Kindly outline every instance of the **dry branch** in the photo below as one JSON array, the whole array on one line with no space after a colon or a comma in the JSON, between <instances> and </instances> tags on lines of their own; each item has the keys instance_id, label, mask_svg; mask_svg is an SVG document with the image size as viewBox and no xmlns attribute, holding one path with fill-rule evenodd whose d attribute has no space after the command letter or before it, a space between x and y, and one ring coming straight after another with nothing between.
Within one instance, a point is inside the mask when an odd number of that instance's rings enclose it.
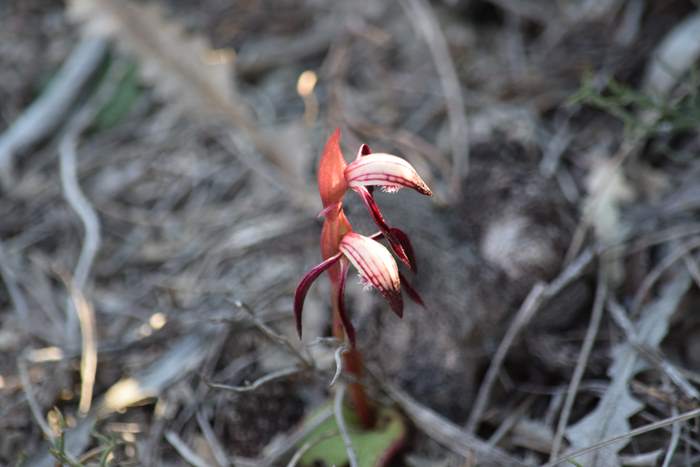
<instances>
[{"instance_id":1,"label":"dry branch","mask_svg":"<svg viewBox=\"0 0 700 467\"><path fill-rule=\"evenodd\" d=\"M95 72L104 57L107 50L107 43L103 39L87 38L80 42L75 48L58 73L47 90L0 136L0 173L1 181L7 184L11 183L11 172L14 155L47 137L58 126L63 123L72 105L89 79Z\"/></svg>"}]
</instances>

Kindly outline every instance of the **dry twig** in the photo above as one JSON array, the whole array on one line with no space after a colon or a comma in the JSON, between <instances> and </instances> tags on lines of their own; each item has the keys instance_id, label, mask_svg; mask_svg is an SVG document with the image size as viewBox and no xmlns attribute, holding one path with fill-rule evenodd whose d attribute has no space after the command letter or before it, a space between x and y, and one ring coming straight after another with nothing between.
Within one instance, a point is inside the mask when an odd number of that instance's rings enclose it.
<instances>
[{"instance_id":1,"label":"dry twig","mask_svg":"<svg viewBox=\"0 0 700 467\"><path fill-rule=\"evenodd\" d=\"M530 292L513 319L492 360L479 390L468 421L465 428L468 433L474 433L487 406L492 387L508 352L518 334L530 321L545 302L555 296L565 287L579 277L594 258L592 250L588 249L582 253L556 278L548 284L537 283Z\"/></svg>"},{"instance_id":2,"label":"dry twig","mask_svg":"<svg viewBox=\"0 0 700 467\"><path fill-rule=\"evenodd\" d=\"M285 368L272 372L252 382L252 383L240 386L233 386L211 382L205 379L206 384L211 387L217 389L221 389L239 393L252 391L267 383L293 375L303 371L303 369L294 365L293 367Z\"/></svg>"},{"instance_id":3,"label":"dry twig","mask_svg":"<svg viewBox=\"0 0 700 467\"><path fill-rule=\"evenodd\" d=\"M3 182L11 183L10 173L14 154L29 147L47 137L54 128L63 122L71 106L87 82L99 66L107 50L106 40L93 38L86 38L75 48L53 80L50 86L10 127L5 133L0 136L0 173Z\"/></svg>"},{"instance_id":4,"label":"dry twig","mask_svg":"<svg viewBox=\"0 0 700 467\"><path fill-rule=\"evenodd\" d=\"M671 425L695 418L700 416L700 409L696 409L691 411L640 427L620 435L611 437L604 440L593 445L573 451L543 465L542 467L553 467L581 456L590 453L619 442L625 440Z\"/></svg>"},{"instance_id":5,"label":"dry twig","mask_svg":"<svg viewBox=\"0 0 700 467\"><path fill-rule=\"evenodd\" d=\"M591 317L572 378L571 378L553 442L550 455L550 461L554 459L558 456L564 434L578 390L579 385L582 379L594 343L598 332L607 294L607 287L605 275L600 269L598 276L598 282Z\"/></svg>"},{"instance_id":6,"label":"dry twig","mask_svg":"<svg viewBox=\"0 0 700 467\"><path fill-rule=\"evenodd\" d=\"M383 388L389 395L413 421L415 426L437 442L447 447L454 452L468 459L477 459L481 462L490 465L524 466L525 463L480 439L475 437L433 411L417 402L409 395L387 381L381 381Z\"/></svg>"}]
</instances>

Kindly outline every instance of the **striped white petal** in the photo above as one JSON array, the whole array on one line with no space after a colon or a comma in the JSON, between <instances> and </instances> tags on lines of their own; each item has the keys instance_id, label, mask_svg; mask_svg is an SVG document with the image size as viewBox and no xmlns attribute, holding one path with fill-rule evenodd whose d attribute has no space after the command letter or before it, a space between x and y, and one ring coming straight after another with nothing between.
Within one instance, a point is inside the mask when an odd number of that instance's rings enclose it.
<instances>
[{"instance_id":1,"label":"striped white petal","mask_svg":"<svg viewBox=\"0 0 700 467\"><path fill-rule=\"evenodd\" d=\"M340 251L353 265L358 271L364 281L377 289L390 304L393 310L397 315L402 316L403 306L400 290L400 278L396 262L390 252L383 245L376 241L351 231L343 237L339 246Z\"/></svg>"},{"instance_id":2,"label":"striped white petal","mask_svg":"<svg viewBox=\"0 0 700 467\"><path fill-rule=\"evenodd\" d=\"M373 153L363 157L359 157L345 168L345 177L349 187L363 186L379 186L388 191L396 191L402 187L412 188L421 193L430 196L432 192L418 174L411 164L404 159L393 155L382 153Z\"/></svg>"}]
</instances>

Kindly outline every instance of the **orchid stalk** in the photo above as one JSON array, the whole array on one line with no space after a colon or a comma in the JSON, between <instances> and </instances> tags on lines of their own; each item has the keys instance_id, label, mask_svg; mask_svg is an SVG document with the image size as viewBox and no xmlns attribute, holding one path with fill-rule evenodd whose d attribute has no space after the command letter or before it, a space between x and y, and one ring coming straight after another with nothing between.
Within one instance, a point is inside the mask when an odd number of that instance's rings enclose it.
<instances>
[{"instance_id":1,"label":"orchid stalk","mask_svg":"<svg viewBox=\"0 0 700 467\"><path fill-rule=\"evenodd\" d=\"M412 271L416 271L415 257L410 240L403 231L388 224L375 201L372 190L376 186L388 192L395 192L404 187L413 189L430 197L431 191L412 166L400 157L383 153L372 153L369 147L363 144L359 149L355 160L348 165L340 149L340 132L337 128L327 141L320 160L318 171L318 186L323 208L321 214L324 218L320 244L323 261L312 269L302 278L295 293L294 310L298 335L302 336L302 315L304 299L311 285L322 273L327 272L331 283L331 296L334 336L343 342L347 338L351 347L344 355L344 368L355 378L349 387L351 400L361 422L367 429L374 424L374 411L360 382L362 375L362 360L356 345L355 329L344 305L344 291L347 274L351 265L357 270L363 282L378 291L386 300L395 314L402 318L403 310L402 287L413 301L423 305L421 298L399 270L398 265L391 252ZM376 234L366 236L354 232L343 210L343 198L349 189L359 195L379 230ZM379 242L382 237L386 239L392 252Z\"/></svg>"}]
</instances>

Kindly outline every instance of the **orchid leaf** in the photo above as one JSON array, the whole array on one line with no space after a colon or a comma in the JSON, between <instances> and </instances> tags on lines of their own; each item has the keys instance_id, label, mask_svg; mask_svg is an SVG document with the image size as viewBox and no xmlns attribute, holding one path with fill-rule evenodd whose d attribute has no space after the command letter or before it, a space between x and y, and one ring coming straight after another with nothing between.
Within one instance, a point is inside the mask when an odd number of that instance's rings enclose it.
<instances>
[{"instance_id":1,"label":"orchid leaf","mask_svg":"<svg viewBox=\"0 0 700 467\"><path fill-rule=\"evenodd\" d=\"M366 430L360 427L359 420L352 409L345 406L343 412L354 451L356 453L359 467L379 467L387 465L391 458L398 450L404 442L407 431L406 422L402 416L397 410L390 408L380 408L378 414L378 420L376 426L370 430ZM336 423L335 417L330 417L310 433L300 442L300 446L308 444L312 446L301 459L300 466L306 466L322 465L327 466L340 466L348 464L348 458L346 449ZM319 407L318 411L327 410L328 404ZM309 420L314 418L312 413Z\"/></svg>"}]
</instances>

